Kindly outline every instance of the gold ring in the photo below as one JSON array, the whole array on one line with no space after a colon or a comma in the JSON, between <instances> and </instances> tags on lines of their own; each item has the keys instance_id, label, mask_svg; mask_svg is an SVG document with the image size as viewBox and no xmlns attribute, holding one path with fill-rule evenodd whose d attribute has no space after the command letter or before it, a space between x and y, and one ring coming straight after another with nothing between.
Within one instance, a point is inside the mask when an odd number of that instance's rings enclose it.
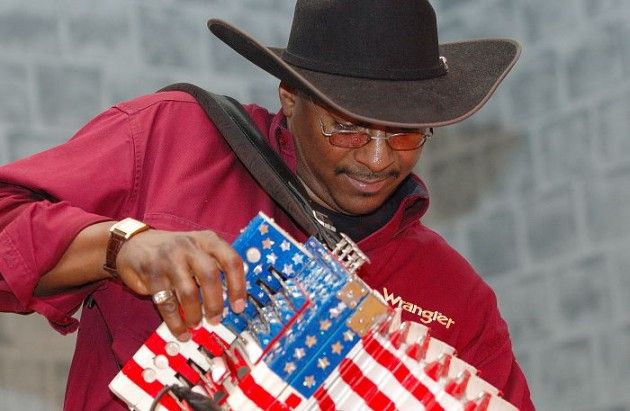
<instances>
[{"instance_id":1,"label":"gold ring","mask_svg":"<svg viewBox=\"0 0 630 411\"><path fill-rule=\"evenodd\" d=\"M152 299L155 304L161 304L167 301L173 297L174 295L173 291L169 290L162 290L152 295Z\"/></svg>"}]
</instances>

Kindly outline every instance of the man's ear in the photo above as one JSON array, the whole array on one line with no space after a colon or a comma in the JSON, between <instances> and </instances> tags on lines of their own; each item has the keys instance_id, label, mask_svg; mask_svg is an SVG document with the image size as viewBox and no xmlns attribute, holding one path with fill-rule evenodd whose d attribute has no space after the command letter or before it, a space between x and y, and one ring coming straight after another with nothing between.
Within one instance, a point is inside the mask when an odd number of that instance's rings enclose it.
<instances>
[{"instance_id":1,"label":"man's ear","mask_svg":"<svg viewBox=\"0 0 630 411\"><path fill-rule=\"evenodd\" d=\"M296 102L297 94L297 90L289 86L285 83L281 82L278 89L279 97L280 102L283 113L285 117L290 118L293 114Z\"/></svg>"}]
</instances>

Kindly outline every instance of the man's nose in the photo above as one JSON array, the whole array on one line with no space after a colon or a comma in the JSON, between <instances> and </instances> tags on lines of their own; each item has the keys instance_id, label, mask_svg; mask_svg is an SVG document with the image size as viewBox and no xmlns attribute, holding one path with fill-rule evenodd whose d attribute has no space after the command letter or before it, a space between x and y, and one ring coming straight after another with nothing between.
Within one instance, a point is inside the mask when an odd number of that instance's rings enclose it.
<instances>
[{"instance_id":1,"label":"man's nose","mask_svg":"<svg viewBox=\"0 0 630 411\"><path fill-rule=\"evenodd\" d=\"M394 154L386 139L380 138L385 136L384 132L380 131L374 132L373 130L372 135L377 138L372 139L369 143L362 147L355 149L354 156L356 161L364 165L374 172L382 171L392 164L394 160Z\"/></svg>"}]
</instances>

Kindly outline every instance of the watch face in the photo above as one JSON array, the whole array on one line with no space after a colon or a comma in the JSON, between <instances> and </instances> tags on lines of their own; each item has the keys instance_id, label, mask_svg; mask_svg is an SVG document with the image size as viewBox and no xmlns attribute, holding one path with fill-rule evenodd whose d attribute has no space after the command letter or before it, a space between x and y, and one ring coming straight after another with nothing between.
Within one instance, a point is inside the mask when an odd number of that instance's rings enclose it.
<instances>
[{"instance_id":1,"label":"watch face","mask_svg":"<svg viewBox=\"0 0 630 411\"><path fill-rule=\"evenodd\" d=\"M132 235L149 227L146 224L134 219L130 218L126 218L112 226L111 232L122 236L126 239L129 239Z\"/></svg>"}]
</instances>

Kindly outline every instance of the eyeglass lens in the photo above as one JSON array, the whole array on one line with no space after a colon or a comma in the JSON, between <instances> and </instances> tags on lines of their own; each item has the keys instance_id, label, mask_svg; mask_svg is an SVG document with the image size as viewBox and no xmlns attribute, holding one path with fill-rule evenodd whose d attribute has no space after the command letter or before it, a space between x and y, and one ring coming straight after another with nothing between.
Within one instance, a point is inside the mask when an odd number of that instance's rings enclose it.
<instances>
[{"instance_id":1,"label":"eyeglass lens","mask_svg":"<svg viewBox=\"0 0 630 411\"><path fill-rule=\"evenodd\" d=\"M402 133L393 135L386 140L390 147L395 150L410 150L418 148L422 146L426 140L427 136L421 133ZM334 132L329 136L330 143L336 146L347 148L359 148L369 143L372 138L369 134L360 132L352 133L344 133Z\"/></svg>"}]
</instances>

